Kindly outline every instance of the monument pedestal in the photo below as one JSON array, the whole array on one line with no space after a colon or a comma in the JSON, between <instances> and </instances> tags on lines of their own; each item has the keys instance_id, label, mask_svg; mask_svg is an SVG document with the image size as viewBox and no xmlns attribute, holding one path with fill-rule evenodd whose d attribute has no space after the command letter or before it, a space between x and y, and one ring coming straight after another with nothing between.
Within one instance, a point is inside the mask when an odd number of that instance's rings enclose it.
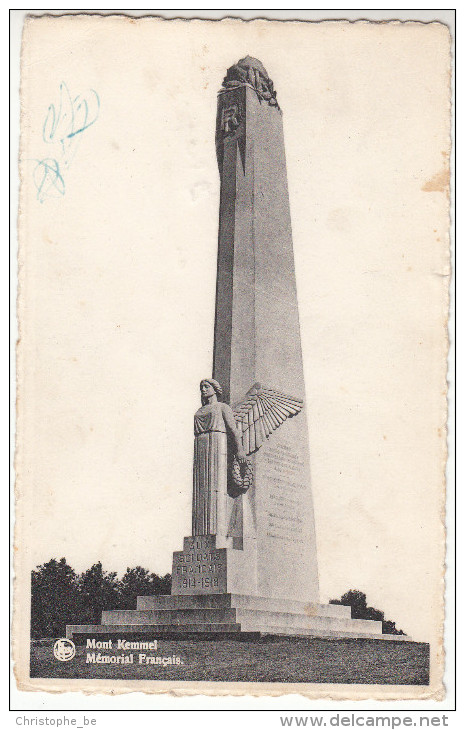
<instances>
[{"instance_id":1,"label":"monument pedestal","mask_svg":"<svg viewBox=\"0 0 465 730\"><path fill-rule=\"evenodd\" d=\"M216 535L188 537L184 539L184 550L173 553L172 595L138 596L136 609L103 611L101 625L67 625L66 638L102 635L133 635L146 634L152 637L202 637L216 635L220 637L230 636L279 635L331 638L410 640L407 636L382 635L382 622L352 619L350 606L329 605L234 591L233 586L246 582L247 568L242 551L216 547Z\"/></svg>"},{"instance_id":2,"label":"monument pedestal","mask_svg":"<svg viewBox=\"0 0 465 730\"><path fill-rule=\"evenodd\" d=\"M250 558L250 551L239 550L224 546L220 546L223 541L214 535L184 537L184 551L173 552L172 587L171 592L173 596L180 595L203 595L233 593L256 594L256 572Z\"/></svg>"}]
</instances>

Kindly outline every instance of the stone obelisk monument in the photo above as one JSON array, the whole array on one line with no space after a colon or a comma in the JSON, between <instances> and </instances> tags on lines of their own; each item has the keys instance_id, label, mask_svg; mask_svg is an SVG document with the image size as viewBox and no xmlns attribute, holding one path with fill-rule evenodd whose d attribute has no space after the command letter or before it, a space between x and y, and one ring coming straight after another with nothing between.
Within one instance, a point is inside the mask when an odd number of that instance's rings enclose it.
<instances>
[{"instance_id":1,"label":"stone obelisk monument","mask_svg":"<svg viewBox=\"0 0 465 730\"><path fill-rule=\"evenodd\" d=\"M184 539L184 549L173 554L172 593L168 596L139 596L136 610L105 611L99 626L67 626L67 637L83 634L146 634L265 633L331 637L400 638L383 635L381 622L350 619L350 607L318 603L318 578L306 414L308 410L304 384L282 118L272 82L260 61L247 56L229 69L218 97L216 146L221 185L213 374L200 383L202 403L194 418L195 437L192 516L192 535Z\"/></svg>"},{"instance_id":2,"label":"stone obelisk monument","mask_svg":"<svg viewBox=\"0 0 465 730\"><path fill-rule=\"evenodd\" d=\"M318 601L318 580L305 396L282 117L272 83L262 63L247 56L229 69L218 97L216 144L221 184L213 376L223 387L223 398L233 406L241 402L256 382L265 390L279 393L278 407L289 399L303 404L299 413L281 423L250 457L253 462L254 485L242 499L242 509L236 509L240 522L236 544L243 550L248 573L247 589L259 595Z\"/></svg>"}]
</instances>

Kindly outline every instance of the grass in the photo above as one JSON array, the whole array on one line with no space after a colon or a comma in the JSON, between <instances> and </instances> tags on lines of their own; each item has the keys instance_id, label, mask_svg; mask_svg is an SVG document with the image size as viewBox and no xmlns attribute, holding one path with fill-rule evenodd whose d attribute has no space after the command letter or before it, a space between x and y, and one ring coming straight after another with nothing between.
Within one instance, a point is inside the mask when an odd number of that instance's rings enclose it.
<instances>
[{"instance_id":1,"label":"grass","mask_svg":"<svg viewBox=\"0 0 465 730\"><path fill-rule=\"evenodd\" d=\"M421 643L349 639L330 640L289 637L263 637L249 640L218 639L214 640L196 639L159 639L157 652L144 652L156 656L179 656L183 664L166 666L138 664L138 651L134 651L134 665L86 664L87 649L83 646L76 646L76 656L68 662L60 662L53 657L53 640L31 642L31 677L56 678L84 678L126 680L149 680L247 682L262 682L421 685L429 684L429 645ZM113 650L102 650L102 654L113 655L123 653Z\"/></svg>"}]
</instances>

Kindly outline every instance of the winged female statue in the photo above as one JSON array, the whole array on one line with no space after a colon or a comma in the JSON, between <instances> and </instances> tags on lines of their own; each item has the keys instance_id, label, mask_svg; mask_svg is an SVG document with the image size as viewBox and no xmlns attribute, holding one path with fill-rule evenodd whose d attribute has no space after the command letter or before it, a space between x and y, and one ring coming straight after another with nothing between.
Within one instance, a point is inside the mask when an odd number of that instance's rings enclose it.
<instances>
[{"instance_id":1,"label":"winged female statue","mask_svg":"<svg viewBox=\"0 0 465 730\"><path fill-rule=\"evenodd\" d=\"M221 385L215 379L203 379L200 384L202 405L195 414L194 419L193 520L193 535L216 534L221 527L222 515L225 511L222 505L227 494L233 498L247 491L253 480L252 463L246 458L258 450L269 436L288 418L295 416L302 410L303 401L284 394L276 390L264 387L257 383L249 390L243 400L232 407L220 400L222 393Z\"/></svg>"}]
</instances>

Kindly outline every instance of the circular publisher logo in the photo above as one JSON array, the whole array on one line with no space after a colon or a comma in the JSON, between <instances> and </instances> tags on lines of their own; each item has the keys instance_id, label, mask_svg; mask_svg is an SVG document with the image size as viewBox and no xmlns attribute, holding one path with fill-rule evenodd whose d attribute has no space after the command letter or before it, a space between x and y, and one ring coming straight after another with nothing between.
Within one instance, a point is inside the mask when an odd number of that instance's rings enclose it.
<instances>
[{"instance_id":1,"label":"circular publisher logo","mask_svg":"<svg viewBox=\"0 0 465 730\"><path fill-rule=\"evenodd\" d=\"M72 659L75 655L76 651L74 642L68 639L62 638L64 639L59 639L55 642L53 651L56 659L60 661L68 661Z\"/></svg>"}]
</instances>

